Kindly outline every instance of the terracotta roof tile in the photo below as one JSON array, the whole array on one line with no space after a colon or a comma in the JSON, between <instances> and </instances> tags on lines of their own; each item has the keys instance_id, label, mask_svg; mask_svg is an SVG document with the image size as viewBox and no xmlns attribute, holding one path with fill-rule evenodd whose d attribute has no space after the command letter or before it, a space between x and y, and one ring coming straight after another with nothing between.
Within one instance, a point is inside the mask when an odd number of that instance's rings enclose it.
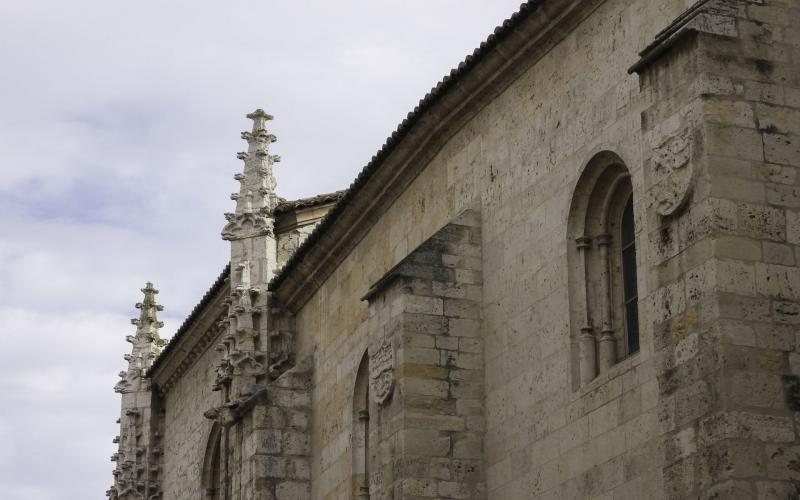
<instances>
[{"instance_id":1,"label":"terracotta roof tile","mask_svg":"<svg viewBox=\"0 0 800 500\"><path fill-rule=\"evenodd\" d=\"M341 190L331 193L322 194L311 197L294 200L289 200L281 199L275 210L276 213L280 213L321 205L337 202L345 195L346 190Z\"/></svg>"}]
</instances>

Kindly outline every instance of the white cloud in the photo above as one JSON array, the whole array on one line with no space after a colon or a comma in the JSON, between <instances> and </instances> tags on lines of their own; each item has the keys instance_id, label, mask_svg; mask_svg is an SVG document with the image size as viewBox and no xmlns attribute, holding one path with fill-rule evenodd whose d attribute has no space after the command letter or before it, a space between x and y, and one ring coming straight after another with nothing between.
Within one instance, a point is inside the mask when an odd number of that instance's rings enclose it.
<instances>
[{"instance_id":1,"label":"white cloud","mask_svg":"<svg viewBox=\"0 0 800 500\"><path fill-rule=\"evenodd\" d=\"M166 334L172 333L222 269L229 251L219 235L235 184L231 177L240 167L234 153L244 147L237 134L248 125L243 115L258 106L277 116L272 126L280 141L272 148L285 159L276 169L281 196L293 198L345 188L419 99L515 8L520 0L420 0L276 2L259 0L109 2L105 0L0 2L0 59L4 63L0 85L0 131L0 322L3 326L3 348L0 352L0 389L5 394L0 411L0 485L4 500L80 500L100 497L111 482L111 439L118 431L119 398L112 390L129 344L124 343L143 283L151 279L161 291Z\"/></svg>"}]
</instances>

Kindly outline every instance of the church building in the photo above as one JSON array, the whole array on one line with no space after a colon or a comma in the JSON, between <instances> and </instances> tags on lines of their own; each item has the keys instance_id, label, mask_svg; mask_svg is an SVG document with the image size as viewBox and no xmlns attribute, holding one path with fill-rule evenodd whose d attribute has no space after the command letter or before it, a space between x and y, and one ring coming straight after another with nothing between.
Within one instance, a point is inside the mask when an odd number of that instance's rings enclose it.
<instances>
[{"instance_id":1,"label":"church building","mask_svg":"<svg viewBox=\"0 0 800 500\"><path fill-rule=\"evenodd\" d=\"M168 343L161 339L155 286L146 284L117 391L123 398L111 500L315 500L800 499L800 0L529 0L418 103L345 191L290 202L277 196L270 116L259 108L250 115L232 213L226 214L221 238L230 244L230 260Z\"/></svg>"}]
</instances>

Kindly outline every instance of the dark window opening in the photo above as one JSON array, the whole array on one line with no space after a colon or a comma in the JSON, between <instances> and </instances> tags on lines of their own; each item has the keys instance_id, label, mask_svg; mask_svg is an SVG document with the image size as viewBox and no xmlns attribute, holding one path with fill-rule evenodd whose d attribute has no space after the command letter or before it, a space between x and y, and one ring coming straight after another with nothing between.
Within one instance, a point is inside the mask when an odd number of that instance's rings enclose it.
<instances>
[{"instance_id":1,"label":"dark window opening","mask_svg":"<svg viewBox=\"0 0 800 500\"><path fill-rule=\"evenodd\" d=\"M639 351L638 299L636 264L635 233L633 205L632 197L627 203L623 212L621 224L621 236L622 270L626 333L628 350L629 355Z\"/></svg>"}]
</instances>

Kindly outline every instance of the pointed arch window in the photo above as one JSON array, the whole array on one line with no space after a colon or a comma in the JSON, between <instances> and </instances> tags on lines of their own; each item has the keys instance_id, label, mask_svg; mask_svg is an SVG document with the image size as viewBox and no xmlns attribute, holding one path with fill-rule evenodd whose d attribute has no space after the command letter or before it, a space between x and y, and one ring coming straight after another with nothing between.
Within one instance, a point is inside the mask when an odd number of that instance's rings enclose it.
<instances>
[{"instance_id":1,"label":"pointed arch window","mask_svg":"<svg viewBox=\"0 0 800 500\"><path fill-rule=\"evenodd\" d=\"M580 178L572 200L568 225L568 238L575 243L569 249L570 322L573 335L574 379L581 385L586 384L621 360L640 351L638 308L639 296L637 281L636 246L636 223L630 173L617 155L607 152L598 155L589 163Z\"/></svg>"}]
</instances>

